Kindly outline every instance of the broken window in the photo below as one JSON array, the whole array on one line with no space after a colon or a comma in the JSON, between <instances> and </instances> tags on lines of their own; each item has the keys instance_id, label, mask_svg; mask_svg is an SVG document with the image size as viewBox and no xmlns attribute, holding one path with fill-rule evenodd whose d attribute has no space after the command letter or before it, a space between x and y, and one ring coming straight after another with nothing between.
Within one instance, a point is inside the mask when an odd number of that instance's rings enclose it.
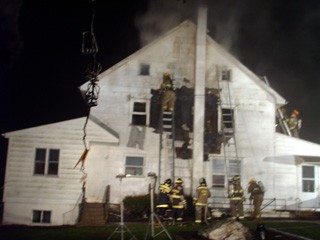
<instances>
[{"instance_id":1,"label":"broken window","mask_svg":"<svg viewBox=\"0 0 320 240\"><path fill-rule=\"evenodd\" d=\"M132 112L131 116L132 116L131 120L131 124L134 125L146 126L147 124L147 106L146 102L136 101L133 102Z\"/></svg>"},{"instance_id":2,"label":"broken window","mask_svg":"<svg viewBox=\"0 0 320 240\"><path fill-rule=\"evenodd\" d=\"M55 149L37 148L35 154L35 159L34 174L37 175L57 175L58 173L59 159L60 150L59 149Z\"/></svg>"},{"instance_id":3,"label":"broken window","mask_svg":"<svg viewBox=\"0 0 320 240\"><path fill-rule=\"evenodd\" d=\"M140 75L150 75L150 65L142 63L140 66Z\"/></svg>"},{"instance_id":4,"label":"broken window","mask_svg":"<svg viewBox=\"0 0 320 240\"><path fill-rule=\"evenodd\" d=\"M206 89L205 102L205 116L204 149L204 160L207 161L208 159L208 154L215 153L220 153L220 138L219 138L217 129L218 127L218 104L217 106L219 96L217 90L215 89Z\"/></svg>"},{"instance_id":5,"label":"broken window","mask_svg":"<svg viewBox=\"0 0 320 240\"><path fill-rule=\"evenodd\" d=\"M233 109L229 109L223 108L222 111L222 121L224 125L225 130L232 130L233 128Z\"/></svg>"},{"instance_id":6,"label":"broken window","mask_svg":"<svg viewBox=\"0 0 320 240\"><path fill-rule=\"evenodd\" d=\"M305 192L314 192L315 190L315 171L314 166L302 166L302 191Z\"/></svg>"},{"instance_id":7,"label":"broken window","mask_svg":"<svg viewBox=\"0 0 320 240\"><path fill-rule=\"evenodd\" d=\"M143 174L143 166L144 158L140 156L127 156L126 158L125 169L125 173L126 175L137 176L142 176Z\"/></svg>"}]
</instances>

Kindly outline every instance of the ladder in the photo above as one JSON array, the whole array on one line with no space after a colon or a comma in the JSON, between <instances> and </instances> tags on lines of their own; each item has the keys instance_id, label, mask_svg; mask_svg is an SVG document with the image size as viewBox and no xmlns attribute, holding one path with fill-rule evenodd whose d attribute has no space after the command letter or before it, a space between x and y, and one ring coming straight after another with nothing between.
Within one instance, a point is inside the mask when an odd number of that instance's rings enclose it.
<instances>
[{"instance_id":1,"label":"ladder","mask_svg":"<svg viewBox=\"0 0 320 240\"><path fill-rule=\"evenodd\" d=\"M221 131L223 142L223 150L226 172L226 181L231 178L231 174L237 174L234 172L229 171L232 169L240 169L241 165L241 162L238 156L237 142L236 140L235 133L234 110L231 99L230 86L229 80L224 80L225 86L222 90L224 93L222 98L220 91L219 96L220 100L218 106L221 116L220 120L221 126ZM220 84L220 78L218 81L218 88L221 89Z\"/></svg>"},{"instance_id":2,"label":"ladder","mask_svg":"<svg viewBox=\"0 0 320 240\"><path fill-rule=\"evenodd\" d=\"M284 115L280 108L279 107L276 111L276 117L279 124L284 134L289 135L287 136L292 136L291 130L290 130L286 120L286 116L284 116ZM266 76L261 76L262 80L266 83L267 86L270 86L269 82Z\"/></svg>"},{"instance_id":3,"label":"ladder","mask_svg":"<svg viewBox=\"0 0 320 240\"><path fill-rule=\"evenodd\" d=\"M172 180L176 179L175 178L175 120L175 112L163 111L161 110L159 125L160 124L159 130L160 128L159 138L160 136L159 147L159 181L160 179L161 168L162 150L167 150L168 163L169 167L169 175Z\"/></svg>"}]
</instances>

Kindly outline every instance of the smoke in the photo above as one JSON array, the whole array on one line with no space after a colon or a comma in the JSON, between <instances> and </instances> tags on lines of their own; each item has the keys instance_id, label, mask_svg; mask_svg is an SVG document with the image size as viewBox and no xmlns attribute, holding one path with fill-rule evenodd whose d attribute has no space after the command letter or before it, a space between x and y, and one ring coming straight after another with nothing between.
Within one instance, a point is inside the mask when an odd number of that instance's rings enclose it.
<instances>
[{"instance_id":1,"label":"smoke","mask_svg":"<svg viewBox=\"0 0 320 240\"><path fill-rule=\"evenodd\" d=\"M21 38L19 32L18 23L20 8L22 4L22 0L2 0L0 3L0 60L1 70L6 71L12 67L16 61L19 55L22 44Z\"/></svg>"},{"instance_id":2,"label":"smoke","mask_svg":"<svg viewBox=\"0 0 320 240\"><path fill-rule=\"evenodd\" d=\"M140 42L142 47L171 29L186 19L189 18L193 19L194 11L194 7L197 1L188 1L162 0L150 0L149 3L148 10L143 15L137 16L135 23L140 32Z\"/></svg>"},{"instance_id":3,"label":"smoke","mask_svg":"<svg viewBox=\"0 0 320 240\"><path fill-rule=\"evenodd\" d=\"M183 21L187 19L192 20L196 25L197 19L197 8L199 0L176 1L172 0L151 0L149 3L148 9L144 14L137 17L135 23L140 32L141 46L145 45L166 32L176 26ZM213 1L207 0L208 12L208 25L209 35L215 39L219 44L223 46L226 50L236 52L234 47L238 40L241 21L248 12L247 2L226 0L221 0Z\"/></svg>"}]
</instances>

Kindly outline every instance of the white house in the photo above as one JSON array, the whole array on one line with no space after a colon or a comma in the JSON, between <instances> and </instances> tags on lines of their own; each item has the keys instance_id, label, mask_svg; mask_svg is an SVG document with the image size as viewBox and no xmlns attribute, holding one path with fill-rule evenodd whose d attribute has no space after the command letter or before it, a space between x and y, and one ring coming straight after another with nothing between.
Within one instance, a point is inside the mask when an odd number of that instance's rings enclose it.
<instances>
[{"instance_id":1,"label":"white house","mask_svg":"<svg viewBox=\"0 0 320 240\"><path fill-rule=\"evenodd\" d=\"M76 165L84 149L83 139L86 117L2 134L9 141L3 200L4 204L3 224L51 225L74 224L78 216L79 205L83 199L88 203L102 203L106 201L106 188L108 193L110 203L119 203L121 196L147 194L149 180L148 173L153 172L157 174L159 183L168 178L183 178L186 194L192 194L200 177L205 177L212 191L211 206L216 207L226 207L227 202L226 193L229 178L236 174L240 174L243 187L247 185L248 180L253 177L262 181L267 189L265 198L280 201L279 210L319 209L320 145L286 135L276 131L276 111L286 104L286 100L206 34L206 9L199 7L198 26L187 20L151 43L102 73L99 77L100 93L97 106L92 107L86 130L85 142L89 149L84 162ZM178 93L187 83L193 106L186 111L192 118L189 150L192 154L189 158L176 154L176 147L181 147L184 142L178 136L173 143L171 133L160 134L154 131L155 111L154 93L160 86L164 71L173 74ZM207 150L206 127L208 120L214 122L215 150ZM180 98L176 110L176 132L181 131L179 123L182 112L188 105ZM219 95L219 105L210 104L211 100L216 101L214 93ZM121 185L117 174L127 174ZM86 84L79 88L85 92Z\"/></svg>"}]
</instances>

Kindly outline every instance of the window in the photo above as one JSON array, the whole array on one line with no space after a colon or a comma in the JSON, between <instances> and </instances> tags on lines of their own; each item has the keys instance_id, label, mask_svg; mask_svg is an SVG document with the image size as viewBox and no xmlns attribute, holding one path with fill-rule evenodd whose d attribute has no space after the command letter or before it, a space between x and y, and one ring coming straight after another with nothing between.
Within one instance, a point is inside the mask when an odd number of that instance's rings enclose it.
<instances>
[{"instance_id":1,"label":"window","mask_svg":"<svg viewBox=\"0 0 320 240\"><path fill-rule=\"evenodd\" d=\"M140 75L150 75L149 69L150 71L150 65L142 63L140 66Z\"/></svg>"},{"instance_id":2,"label":"window","mask_svg":"<svg viewBox=\"0 0 320 240\"><path fill-rule=\"evenodd\" d=\"M225 128L229 129L233 129L233 109L229 109L223 108L222 111L222 121L223 123Z\"/></svg>"},{"instance_id":3,"label":"window","mask_svg":"<svg viewBox=\"0 0 320 240\"><path fill-rule=\"evenodd\" d=\"M58 149L53 149L37 148L35 154L35 161L34 174L39 175L58 175L58 171L59 159L60 150Z\"/></svg>"},{"instance_id":4,"label":"window","mask_svg":"<svg viewBox=\"0 0 320 240\"><path fill-rule=\"evenodd\" d=\"M305 192L314 192L315 190L315 170L314 166L302 166L302 191Z\"/></svg>"},{"instance_id":5,"label":"window","mask_svg":"<svg viewBox=\"0 0 320 240\"><path fill-rule=\"evenodd\" d=\"M131 124L134 125L146 126L147 124L147 106L146 102L139 101L135 101L133 102L132 115Z\"/></svg>"},{"instance_id":6,"label":"window","mask_svg":"<svg viewBox=\"0 0 320 240\"><path fill-rule=\"evenodd\" d=\"M128 156L126 157L125 170L125 174L127 175L138 176L142 176L143 174L143 166L144 158L139 156Z\"/></svg>"},{"instance_id":7,"label":"window","mask_svg":"<svg viewBox=\"0 0 320 240\"><path fill-rule=\"evenodd\" d=\"M227 174L227 172L230 176L239 175L240 175L240 161L235 159L223 160L225 159L213 159L213 171L212 179L213 187L224 187L226 182Z\"/></svg>"},{"instance_id":8,"label":"window","mask_svg":"<svg viewBox=\"0 0 320 240\"><path fill-rule=\"evenodd\" d=\"M226 81L231 81L231 70L229 69L223 69L221 72L221 80Z\"/></svg>"},{"instance_id":9,"label":"window","mask_svg":"<svg viewBox=\"0 0 320 240\"><path fill-rule=\"evenodd\" d=\"M50 223L51 221L51 211L34 210L33 209L33 213L32 222L35 223Z\"/></svg>"}]
</instances>

